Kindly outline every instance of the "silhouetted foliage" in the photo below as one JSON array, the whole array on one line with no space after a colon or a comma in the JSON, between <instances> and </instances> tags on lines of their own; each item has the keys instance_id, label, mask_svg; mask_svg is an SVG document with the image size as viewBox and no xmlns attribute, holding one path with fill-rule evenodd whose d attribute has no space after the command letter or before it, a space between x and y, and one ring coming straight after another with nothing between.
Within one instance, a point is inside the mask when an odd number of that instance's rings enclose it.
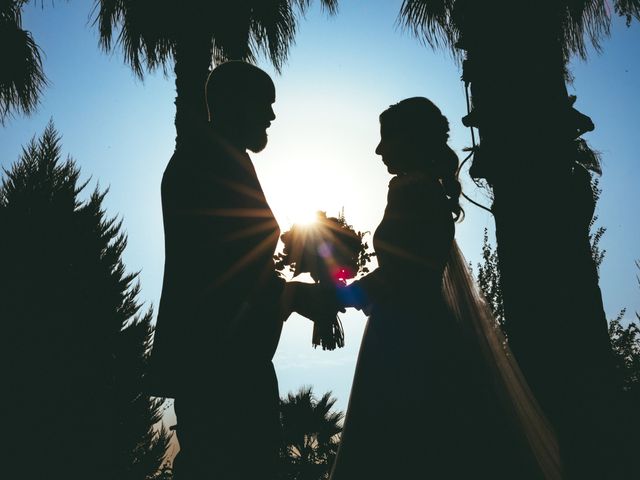
<instances>
[{"instance_id":1,"label":"silhouetted foliage","mask_svg":"<svg viewBox=\"0 0 640 480\"><path fill-rule=\"evenodd\" d=\"M230 59L254 62L258 53L262 52L270 58L276 69L280 70L288 55L289 49L294 40L297 26L297 17L308 9L311 0L265 0L235 1L191 0L179 3L166 0L144 2L132 0L96 0L97 15L95 21L99 27L101 47L110 52L115 42L122 46L126 61L137 75L143 77L145 69L153 70L159 67L166 69L180 47L179 43L189 36L198 36L210 45L214 58L218 61ZM337 0L322 0L321 5L331 13L337 12Z\"/></svg>"},{"instance_id":2,"label":"silhouetted foliage","mask_svg":"<svg viewBox=\"0 0 640 480\"><path fill-rule=\"evenodd\" d=\"M283 432L279 466L277 478L281 480L321 480L329 478L329 474L339 446L340 436L342 429L343 413L333 411L336 399L331 396L331 392L327 392L319 399L315 398L311 386L304 386L294 393L290 393L280 401L280 415ZM173 471L169 463L163 465L157 473L151 480L173 480Z\"/></svg>"},{"instance_id":3,"label":"silhouetted foliage","mask_svg":"<svg viewBox=\"0 0 640 480\"><path fill-rule=\"evenodd\" d=\"M497 252L490 242L488 235L488 230L485 228L484 232L482 250L482 263L478 263L476 279L479 288L485 298L490 306L494 317L498 326L505 330L505 322L504 307L502 301L502 291L500 281L500 277Z\"/></svg>"},{"instance_id":4,"label":"silhouetted foliage","mask_svg":"<svg viewBox=\"0 0 640 480\"><path fill-rule=\"evenodd\" d=\"M283 443L281 451L281 466L279 478L285 480L317 480L329 478L329 474L338 449L343 417L343 413L332 411L336 401L328 391L319 400L314 397L311 387L302 387L295 393L290 393L281 400L281 419L283 430Z\"/></svg>"},{"instance_id":5,"label":"silhouetted foliage","mask_svg":"<svg viewBox=\"0 0 640 480\"><path fill-rule=\"evenodd\" d=\"M628 322L625 327L622 321L626 310L622 310L618 316L609 323L609 334L611 338L613 349L616 355L616 367L620 373L623 381L623 390L626 392L631 392L635 390L635 396L640 399L637 392L640 381L640 330L639 315L636 311L636 320Z\"/></svg>"},{"instance_id":6,"label":"silhouetted foliage","mask_svg":"<svg viewBox=\"0 0 640 480\"><path fill-rule=\"evenodd\" d=\"M608 330L614 354L614 359L617 377L621 383L621 396L625 410L624 422L626 427L624 438L627 455L634 463L637 456L637 449L640 442L638 435L640 428L640 314L635 311L635 319L631 320L623 319L627 310L623 309L617 317L609 322ZM640 270L640 263L636 260L636 265ZM638 281L640 286L640 277Z\"/></svg>"},{"instance_id":7,"label":"silhouetted foliage","mask_svg":"<svg viewBox=\"0 0 640 480\"><path fill-rule=\"evenodd\" d=\"M640 313L635 312L635 319L627 322L624 325L623 320L627 309L623 309L617 317L609 323L609 333L616 359L616 367L623 382L623 389L633 400L633 404L637 410L640 403ZM636 261L637 268L640 269L640 262ZM640 287L640 277L637 277L637 281Z\"/></svg>"},{"instance_id":8,"label":"silhouetted foliage","mask_svg":"<svg viewBox=\"0 0 640 480\"><path fill-rule=\"evenodd\" d=\"M0 45L2 45L2 67L0 71L0 124L4 123L8 117L17 112L28 114L32 113L38 105L41 93L47 82L43 69L40 49L29 32L22 28L22 8L28 0L0 0Z\"/></svg>"},{"instance_id":9,"label":"silhouetted foliage","mask_svg":"<svg viewBox=\"0 0 640 480\"><path fill-rule=\"evenodd\" d=\"M636 400L635 405L640 405L640 351L640 314L636 312L636 321L623 322L627 309L623 309L616 318L609 321L609 333L617 370L622 383L622 389ZM490 306L498 324L501 328L505 329L505 320L498 264L497 252L488 239L487 229L485 229L482 249L483 259L477 266L476 280L480 289ZM591 252L598 268L604 259L606 251L600 248L599 243L607 229L601 226L596 228L594 224L598 217L594 216L592 223L591 244ZM597 178L592 184L595 200L599 199L601 192ZM640 261L635 263L640 270ZM640 286L640 277L638 281Z\"/></svg>"},{"instance_id":10,"label":"silhouetted foliage","mask_svg":"<svg viewBox=\"0 0 640 480\"><path fill-rule=\"evenodd\" d=\"M589 241L591 248L592 257L598 272L606 254L606 250L600 249L600 243L606 231L606 227L600 226L596 228L596 224L599 218L598 215L594 215L591 220L589 227ZM599 200L602 190L599 186L599 178L594 178L591 183L595 203Z\"/></svg>"},{"instance_id":11,"label":"silhouetted foliage","mask_svg":"<svg viewBox=\"0 0 640 480\"><path fill-rule=\"evenodd\" d=\"M118 408L117 417L116 443L118 464L117 478L124 480L141 480L154 479L167 468L161 468L165 459L171 436L169 432L161 423L165 403L163 399L152 399L142 393L142 384L146 371L153 336L152 311L150 308L143 316L137 316L126 325L119 336L116 354L116 404Z\"/></svg>"},{"instance_id":12,"label":"silhouetted foliage","mask_svg":"<svg viewBox=\"0 0 640 480\"><path fill-rule=\"evenodd\" d=\"M607 4L607 0L557 0L538 6L528 2L495 2L491 4L487 2L480 4L488 13L503 22L511 22L511 27L516 26L526 18L521 15L529 14L527 20L538 20L546 17L549 21L558 23L558 39L566 61L572 53L586 59L588 41L599 51L602 39L610 35L612 16ZM398 18L399 23L410 30L414 35L427 43L433 48L448 47L458 56L456 46L465 27L463 22L464 14L470 3L477 3L477 0L404 0ZM640 21L640 0L613 0L614 13L625 18L629 26L633 18Z\"/></svg>"},{"instance_id":13,"label":"silhouetted foliage","mask_svg":"<svg viewBox=\"0 0 640 480\"><path fill-rule=\"evenodd\" d=\"M4 435L10 440L4 468L24 479L50 478L52 465L62 465L68 479L146 479L160 468L168 442L168 434L162 429L155 434L153 428L160 418L161 402L143 397L140 392L152 330L150 311L138 317L136 274L127 274L121 257L126 245L126 237L121 231L121 222L108 218L102 206L106 191L95 190L85 202L78 198L88 183L79 183L80 171L71 159L61 160L60 137L51 122L38 140L34 139L24 148L20 158L5 175L0 191L0 250L3 255L3 267L0 276L0 315L5 339L3 373L6 380L5 399L10 413L4 423Z\"/></svg>"}]
</instances>

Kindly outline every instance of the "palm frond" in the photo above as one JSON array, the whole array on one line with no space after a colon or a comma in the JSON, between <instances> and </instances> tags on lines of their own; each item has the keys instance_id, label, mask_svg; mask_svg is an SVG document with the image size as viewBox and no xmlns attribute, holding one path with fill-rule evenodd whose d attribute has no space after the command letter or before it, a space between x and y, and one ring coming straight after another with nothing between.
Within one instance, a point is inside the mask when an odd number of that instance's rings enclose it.
<instances>
[{"instance_id":1,"label":"palm frond","mask_svg":"<svg viewBox=\"0 0 640 480\"><path fill-rule=\"evenodd\" d=\"M562 45L565 59L568 60L571 54L576 54L582 58L586 58L588 41L598 52L601 47L601 39L610 35L610 19L605 2L601 0L565 0L561 13L561 24L562 38L559 39Z\"/></svg>"},{"instance_id":2,"label":"palm frond","mask_svg":"<svg viewBox=\"0 0 640 480\"><path fill-rule=\"evenodd\" d=\"M333 15L337 13L338 9L338 0L320 0L321 8L328 13ZM311 5L313 0L294 0L294 4L300 9L300 12L304 14Z\"/></svg>"},{"instance_id":3,"label":"palm frond","mask_svg":"<svg viewBox=\"0 0 640 480\"><path fill-rule=\"evenodd\" d=\"M625 17L627 26L629 26L633 18L640 22L640 0L614 0L614 9L616 13L621 16Z\"/></svg>"},{"instance_id":4,"label":"palm frond","mask_svg":"<svg viewBox=\"0 0 640 480\"><path fill-rule=\"evenodd\" d=\"M399 15L397 21L401 26L409 30L415 37L424 41L434 49L444 47L453 49L458 37L458 29L452 19L455 4L455 0L404 0L401 6Z\"/></svg>"},{"instance_id":5,"label":"palm frond","mask_svg":"<svg viewBox=\"0 0 640 480\"><path fill-rule=\"evenodd\" d=\"M601 51L601 41L610 36L612 19L613 14L625 17L628 26L633 18L640 21L640 0L615 0L613 13L608 0L565 0L561 6L561 20L562 36L560 40L562 44L565 60L568 60L573 53L586 60L589 44L598 52Z\"/></svg>"},{"instance_id":6,"label":"palm frond","mask_svg":"<svg viewBox=\"0 0 640 480\"><path fill-rule=\"evenodd\" d=\"M98 25L99 37L99 43L102 49L109 52L116 46L121 46L126 63L130 65L136 75L142 79L145 70L153 71L158 68L166 70L173 57L176 39L182 22L185 17L184 8L177 8L175 3L168 0L99 0L94 9L94 25Z\"/></svg>"},{"instance_id":7,"label":"palm frond","mask_svg":"<svg viewBox=\"0 0 640 480\"><path fill-rule=\"evenodd\" d=\"M297 17L289 0L267 0L256 3L251 16L251 31L253 43L258 50L265 52L278 72L280 71L288 56L289 50L295 39Z\"/></svg>"},{"instance_id":8,"label":"palm frond","mask_svg":"<svg viewBox=\"0 0 640 480\"><path fill-rule=\"evenodd\" d=\"M0 125L4 123L15 111L30 114L34 112L39 102L42 91L47 84L47 80L43 70L41 51L30 33L22 29L21 9L23 1L4 1L0 7L0 42L3 46L3 64L0 73Z\"/></svg>"},{"instance_id":9,"label":"palm frond","mask_svg":"<svg viewBox=\"0 0 640 480\"><path fill-rule=\"evenodd\" d=\"M125 60L137 76L143 77L145 70L166 69L175 54L176 44L190 34L200 38L209 37L213 43L213 55L217 62L229 59L255 61L258 54L264 53L278 71L282 68L295 37L297 20L310 6L312 0L251 0L240 2L198 2L193 0L182 2L167 0L97 0L93 13L94 25L98 27L100 48L108 52L117 46L121 46ZM338 0L321 0L322 7L331 14L337 13Z\"/></svg>"},{"instance_id":10,"label":"palm frond","mask_svg":"<svg viewBox=\"0 0 640 480\"><path fill-rule=\"evenodd\" d=\"M481 23L479 30L497 32L504 28L508 30L522 26L522 31L532 32L537 31L551 33L556 36L566 62L573 54L586 59L589 45L593 46L596 51L600 50L602 40L610 35L612 18L613 13L625 17L628 26L633 19L640 20L640 0L614 0L612 13L607 0L557 0L545 2L511 2L507 10L500 5L488 2L484 4L476 3L472 0L403 0L398 18L398 23L434 49L443 47L450 48L456 57L455 45L461 34L466 32L468 25L460 25L460 12L474 12L470 21L475 24Z\"/></svg>"},{"instance_id":11,"label":"palm frond","mask_svg":"<svg viewBox=\"0 0 640 480\"><path fill-rule=\"evenodd\" d=\"M327 478L331 466L337 452L344 414L340 412L333 411L336 401L330 392L325 393L320 399L316 399L310 386L303 386L296 393L291 392L281 402L281 418L283 430L283 458L291 472L295 471L298 475L291 478Z\"/></svg>"},{"instance_id":12,"label":"palm frond","mask_svg":"<svg viewBox=\"0 0 640 480\"><path fill-rule=\"evenodd\" d=\"M329 14L337 14L338 10L338 0L321 0L321 4L322 8L326 10Z\"/></svg>"}]
</instances>

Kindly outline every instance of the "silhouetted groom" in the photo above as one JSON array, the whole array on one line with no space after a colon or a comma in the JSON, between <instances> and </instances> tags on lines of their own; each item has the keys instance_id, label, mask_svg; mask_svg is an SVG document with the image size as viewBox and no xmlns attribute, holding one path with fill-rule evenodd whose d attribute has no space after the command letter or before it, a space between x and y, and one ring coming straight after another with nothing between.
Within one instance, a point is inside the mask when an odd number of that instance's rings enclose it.
<instances>
[{"instance_id":1,"label":"silhouetted groom","mask_svg":"<svg viewBox=\"0 0 640 480\"><path fill-rule=\"evenodd\" d=\"M267 144L266 130L275 117L272 107L275 97L274 83L265 72L244 62L227 62L213 70L207 82L206 91L210 122L200 140L191 140L188 146L177 149L165 171L162 183L162 201L165 236L165 269L150 376L149 394L175 398L175 409L178 420L177 434L181 449L175 464L176 480L273 478L279 440L279 392L272 361L279 339L283 321L290 312L284 305L285 284L276 274L272 257L279 237L279 229L246 150L259 153ZM295 290L299 296L309 291L304 285Z\"/></svg>"}]
</instances>

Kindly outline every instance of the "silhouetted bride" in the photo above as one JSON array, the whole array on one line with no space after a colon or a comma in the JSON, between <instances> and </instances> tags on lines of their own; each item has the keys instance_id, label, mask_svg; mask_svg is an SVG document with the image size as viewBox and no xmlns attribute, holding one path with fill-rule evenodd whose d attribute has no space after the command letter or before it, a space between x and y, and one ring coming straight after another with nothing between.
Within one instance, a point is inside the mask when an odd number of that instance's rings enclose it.
<instances>
[{"instance_id":1,"label":"silhouetted bride","mask_svg":"<svg viewBox=\"0 0 640 480\"><path fill-rule=\"evenodd\" d=\"M404 100L380 114L381 140L375 151L394 176L389 185L387 206L382 220L375 233L373 242L380 268L345 288L345 306L355 306L371 314L362 341L340 449L330 479L382 479L561 478L555 439L496 328L487 306L480 299L454 240L454 223L462 214L458 199L461 191L457 176L458 157L447 145L449 124L438 108L427 99L415 97Z\"/></svg>"}]
</instances>

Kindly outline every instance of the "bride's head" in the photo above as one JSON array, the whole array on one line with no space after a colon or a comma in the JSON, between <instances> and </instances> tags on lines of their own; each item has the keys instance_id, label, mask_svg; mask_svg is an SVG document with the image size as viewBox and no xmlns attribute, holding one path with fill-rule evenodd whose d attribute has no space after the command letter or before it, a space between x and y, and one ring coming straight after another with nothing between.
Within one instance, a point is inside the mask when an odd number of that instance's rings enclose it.
<instances>
[{"instance_id":1,"label":"bride's head","mask_svg":"<svg viewBox=\"0 0 640 480\"><path fill-rule=\"evenodd\" d=\"M424 97L411 97L391 106L380 115L381 139L375 151L379 155L391 174L423 173L441 182L449 201L451 209L456 219L461 218L462 212L459 202L461 187L457 178L458 158L455 152L448 146L449 126L447 119L436 105Z\"/></svg>"}]
</instances>

